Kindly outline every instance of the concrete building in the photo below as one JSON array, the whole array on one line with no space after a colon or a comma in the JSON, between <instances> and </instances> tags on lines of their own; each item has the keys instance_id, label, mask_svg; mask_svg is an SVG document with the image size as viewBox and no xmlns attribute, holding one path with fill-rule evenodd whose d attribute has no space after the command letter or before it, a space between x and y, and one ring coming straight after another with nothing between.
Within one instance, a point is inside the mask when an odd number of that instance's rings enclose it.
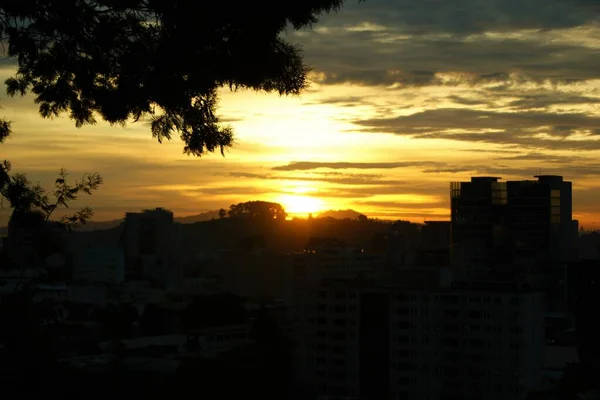
<instances>
[{"instance_id":1,"label":"concrete building","mask_svg":"<svg viewBox=\"0 0 600 400\"><path fill-rule=\"evenodd\" d=\"M177 285L181 277L181 255L179 250L178 231L173 219L173 212L160 208L152 210L145 210L141 213L127 213L125 217L124 230L125 263L127 279L133 280L140 279L151 281L164 286Z\"/></svg>"},{"instance_id":2,"label":"concrete building","mask_svg":"<svg viewBox=\"0 0 600 400\"><path fill-rule=\"evenodd\" d=\"M123 249L117 248L111 248L94 246L90 246L79 250L74 257L73 270L73 279L77 282L98 282L110 284L117 284L123 282L125 278L125 255Z\"/></svg>"},{"instance_id":3,"label":"concrete building","mask_svg":"<svg viewBox=\"0 0 600 400\"><path fill-rule=\"evenodd\" d=\"M387 247L388 261L392 270L402 270L422 266L435 266L444 267L450 265L451 224L450 221L426 221L422 224L418 224L405 221L398 221L394 223L387 236Z\"/></svg>"},{"instance_id":4,"label":"concrete building","mask_svg":"<svg viewBox=\"0 0 600 400\"><path fill-rule=\"evenodd\" d=\"M523 399L529 391L537 389L542 381L543 345L543 303L541 294L520 290L515 287L472 286L432 289L413 289L410 284L385 286L361 281L327 281L314 291L313 300L307 307L304 336L297 337L295 352L298 380L308 390L317 395L372 399Z\"/></svg>"}]
</instances>

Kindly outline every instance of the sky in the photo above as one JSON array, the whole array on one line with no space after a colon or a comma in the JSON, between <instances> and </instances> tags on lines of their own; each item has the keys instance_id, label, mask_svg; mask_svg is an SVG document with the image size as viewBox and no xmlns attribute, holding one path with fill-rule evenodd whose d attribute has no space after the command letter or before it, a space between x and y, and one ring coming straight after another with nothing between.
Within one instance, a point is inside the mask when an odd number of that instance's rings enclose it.
<instances>
[{"instance_id":1,"label":"sky","mask_svg":"<svg viewBox=\"0 0 600 400\"><path fill-rule=\"evenodd\" d=\"M234 128L238 143L223 156L217 153L198 158L183 155L181 140L160 144L152 138L147 123L113 127L103 123L78 129L67 118L41 119L31 98L0 98L3 115L13 122L14 136L0 147L0 159L9 158L16 170L49 187L61 167L67 168L76 179L86 172L99 172L106 181L97 193L76 203L93 207L96 221L123 217L124 212L162 206L183 217L245 201L260 200L280 202L292 214L351 208L374 218L420 221L449 218L449 183L480 175L500 176L505 180L533 179L536 174L557 174L573 182L574 215L585 227L594 228L600 217L600 8L591 0L371 0L360 3L350 0L342 10L324 17L312 29L285 32L286 38L303 46L306 63L313 68L310 88L298 98L222 89L219 115ZM6 62L0 70L0 82L14 72ZM0 226L8 220L9 209L0 210Z\"/></svg>"}]
</instances>

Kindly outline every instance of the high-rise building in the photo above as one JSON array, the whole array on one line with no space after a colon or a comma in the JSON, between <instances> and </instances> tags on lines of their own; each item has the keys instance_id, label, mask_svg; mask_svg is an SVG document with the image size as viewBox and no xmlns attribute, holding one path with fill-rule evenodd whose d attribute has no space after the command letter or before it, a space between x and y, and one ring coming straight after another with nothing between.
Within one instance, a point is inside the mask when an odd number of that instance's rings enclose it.
<instances>
[{"instance_id":1,"label":"high-rise building","mask_svg":"<svg viewBox=\"0 0 600 400\"><path fill-rule=\"evenodd\" d=\"M508 205L508 224L512 241L512 256L515 263L524 267L531 266L549 265L558 262L563 263L574 259L574 250L572 208L572 183L564 181L561 176L554 176L542 175L537 177L538 181L507 181Z\"/></svg>"},{"instance_id":2,"label":"high-rise building","mask_svg":"<svg viewBox=\"0 0 600 400\"><path fill-rule=\"evenodd\" d=\"M506 216L507 194L507 184L499 181L500 177L473 177L470 182L451 182L451 240L452 264L457 276L464 277L487 277L495 270L506 264L507 234Z\"/></svg>"},{"instance_id":3,"label":"high-rise building","mask_svg":"<svg viewBox=\"0 0 600 400\"><path fill-rule=\"evenodd\" d=\"M576 223L572 218L572 184L563 180L561 176L540 175L535 181L516 181L500 182L498 177L473 177L470 182L451 182L452 244L452 258L455 271L465 277L473 278L528 279L537 279L540 275L548 275L553 270L564 268L564 264L575 257L574 239L574 227Z\"/></svg>"}]
</instances>

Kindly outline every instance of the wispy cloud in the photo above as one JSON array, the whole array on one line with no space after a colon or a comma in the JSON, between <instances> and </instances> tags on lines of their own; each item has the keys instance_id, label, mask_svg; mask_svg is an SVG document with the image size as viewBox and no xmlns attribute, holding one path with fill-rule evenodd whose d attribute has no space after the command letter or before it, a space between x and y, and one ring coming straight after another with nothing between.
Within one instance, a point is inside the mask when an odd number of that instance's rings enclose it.
<instances>
[{"instance_id":1,"label":"wispy cloud","mask_svg":"<svg viewBox=\"0 0 600 400\"><path fill-rule=\"evenodd\" d=\"M411 167L429 166L439 164L435 162L429 161L405 162L326 162L295 161L287 164L274 167L271 169L277 171L303 171L319 169L391 169Z\"/></svg>"}]
</instances>

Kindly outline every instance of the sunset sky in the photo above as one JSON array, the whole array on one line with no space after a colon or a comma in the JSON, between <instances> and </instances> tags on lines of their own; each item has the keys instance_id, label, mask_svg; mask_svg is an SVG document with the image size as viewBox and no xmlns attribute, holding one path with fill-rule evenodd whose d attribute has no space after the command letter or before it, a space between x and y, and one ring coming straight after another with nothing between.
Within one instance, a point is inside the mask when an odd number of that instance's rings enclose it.
<instances>
[{"instance_id":1,"label":"sunset sky","mask_svg":"<svg viewBox=\"0 0 600 400\"><path fill-rule=\"evenodd\" d=\"M78 129L66 118L42 120L31 98L0 98L3 116L12 121L15 135L0 147L0 159L10 158L16 171L26 172L31 179L50 185L60 167L68 168L75 178L86 172L99 172L106 181L98 192L78 203L93 206L97 221L122 217L125 212L160 206L171 209L177 216L191 215L249 200L277 201L293 214L351 208L376 218L419 220L449 218L449 181L468 180L473 175L500 175L504 180L531 179L537 174L559 174L574 182L574 216L591 229L600 216L600 11L587 9L595 0L368 0L364 3L350 0L341 11L325 17L311 30L286 33L289 38L303 46L307 63L313 68L311 88L298 98L223 90L219 112L235 129L238 144L227 153L195 158L183 155L180 140L159 144L152 139L148 124L130 124L124 128L99 124ZM13 73L13 66L5 61L0 72L2 82ZM10 210L0 210L0 226L6 223Z\"/></svg>"}]
</instances>

